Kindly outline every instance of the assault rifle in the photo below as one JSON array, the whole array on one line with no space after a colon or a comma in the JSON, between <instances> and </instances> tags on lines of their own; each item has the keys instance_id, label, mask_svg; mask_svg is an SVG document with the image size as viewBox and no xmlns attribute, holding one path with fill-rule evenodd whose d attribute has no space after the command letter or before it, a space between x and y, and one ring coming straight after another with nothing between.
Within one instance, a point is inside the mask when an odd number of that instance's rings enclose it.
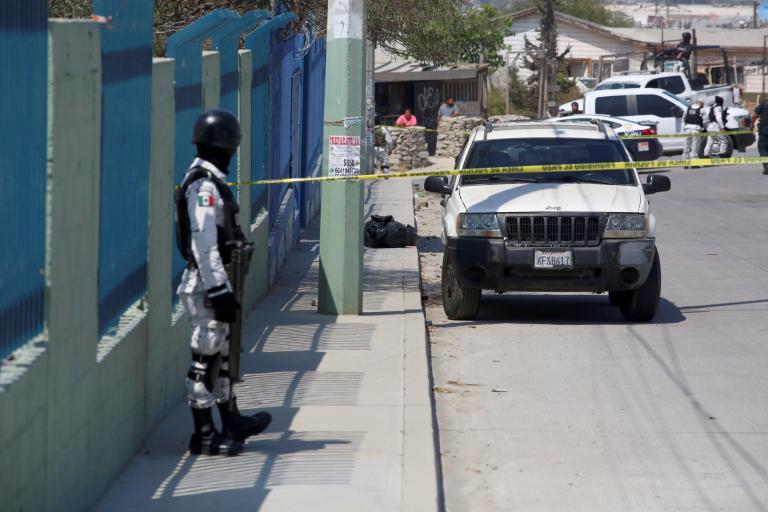
<instances>
[{"instance_id":1,"label":"assault rifle","mask_svg":"<svg viewBox=\"0 0 768 512\"><path fill-rule=\"evenodd\" d=\"M245 285L245 281L249 268L254 248L253 244L243 241L235 241L227 243L231 248L230 253L231 257L230 262L226 267L226 269L230 282L233 288L233 293L238 304L242 304ZM229 367L230 377L233 382L239 380L240 374L240 361L242 330L242 307L238 307L236 311L235 320L230 326L230 360Z\"/></svg>"}]
</instances>

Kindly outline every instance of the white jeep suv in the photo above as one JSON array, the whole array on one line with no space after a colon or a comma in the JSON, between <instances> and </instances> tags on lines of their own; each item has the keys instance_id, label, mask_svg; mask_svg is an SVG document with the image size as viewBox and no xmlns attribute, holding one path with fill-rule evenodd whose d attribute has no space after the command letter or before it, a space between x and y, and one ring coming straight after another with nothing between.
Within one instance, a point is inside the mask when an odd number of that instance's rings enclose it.
<instances>
[{"instance_id":1,"label":"white jeep suv","mask_svg":"<svg viewBox=\"0 0 768 512\"><path fill-rule=\"evenodd\" d=\"M642 186L635 169L521 173L505 173L501 168L499 173L427 178L425 189L444 195L443 228L444 257L442 271L443 307L450 319L471 319L478 313L482 290L513 291L609 293L611 303L617 305L627 321L651 321L655 315L660 301L661 274L659 258L655 245L655 218L649 209L648 194L670 190L669 178L652 174ZM488 125L473 130L457 159L457 169L499 168L516 166L631 161L629 153L613 131L602 124L533 122Z\"/></svg>"}]
</instances>

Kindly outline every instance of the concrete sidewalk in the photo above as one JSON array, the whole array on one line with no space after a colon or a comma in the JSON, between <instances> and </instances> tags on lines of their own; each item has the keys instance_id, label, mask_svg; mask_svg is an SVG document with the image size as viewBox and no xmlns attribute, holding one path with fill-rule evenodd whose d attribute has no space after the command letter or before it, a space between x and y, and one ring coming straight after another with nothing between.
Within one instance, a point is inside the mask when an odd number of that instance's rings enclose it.
<instances>
[{"instance_id":1,"label":"concrete sidewalk","mask_svg":"<svg viewBox=\"0 0 768 512\"><path fill-rule=\"evenodd\" d=\"M244 330L242 368L244 380L237 388L241 410L269 410L275 418L267 432L248 441L245 452L237 457L192 457L185 453L192 422L186 404L180 404L151 435L143 448L94 508L100 511L156 510L189 512L197 510L328 511L429 511L438 509L438 484L427 350L420 297L418 260L416 248L365 250L364 315L335 317L316 314L318 271L318 231L316 227L305 233L297 251L292 252L277 284L248 317ZM372 213L391 214L404 223L414 224L411 183L406 180L372 182L366 189L366 216Z\"/></svg>"}]
</instances>

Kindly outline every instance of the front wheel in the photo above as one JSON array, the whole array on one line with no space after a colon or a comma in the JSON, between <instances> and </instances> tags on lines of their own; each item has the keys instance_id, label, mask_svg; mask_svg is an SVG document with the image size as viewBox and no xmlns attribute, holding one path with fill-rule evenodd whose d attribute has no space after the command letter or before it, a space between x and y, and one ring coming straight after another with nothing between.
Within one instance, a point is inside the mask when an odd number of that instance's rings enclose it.
<instances>
[{"instance_id":1,"label":"front wheel","mask_svg":"<svg viewBox=\"0 0 768 512\"><path fill-rule=\"evenodd\" d=\"M618 305L625 320L632 322L648 322L652 320L657 312L660 300L661 282L661 271L658 250L654 253L654 258L650 272L647 279L639 288L626 292L625 300Z\"/></svg>"},{"instance_id":2,"label":"front wheel","mask_svg":"<svg viewBox=\"0 0 768 512\"><path fill-rule=\"evenodd\" d=\"M482 290L464 287L459 283L456 273L447 256L444 255L442 267L442 276L441 280L443 308L447 317L453 320L466 320L473 319L477 314L479 307Z\"/></svg>"}]
</instances>

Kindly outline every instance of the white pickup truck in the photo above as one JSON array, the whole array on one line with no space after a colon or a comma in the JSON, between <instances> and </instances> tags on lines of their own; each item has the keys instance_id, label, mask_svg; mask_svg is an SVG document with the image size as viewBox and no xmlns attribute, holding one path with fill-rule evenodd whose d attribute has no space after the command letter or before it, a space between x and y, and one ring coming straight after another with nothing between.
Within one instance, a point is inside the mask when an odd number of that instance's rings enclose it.
<instances>
[{"instance_id":1,"label":"white pickup truck","mask_svg":"<svg viewBox=\"0 0 768 512\"><path fill-rule=\"evenodd\" d=\"M655 88L665 90L688 102L693 102L700 99L707 105L713 104L715 96L722 97L726 106L737 106L742 104L741 91L738 87L731 85L694 87L683 72L645 72L641 73L629 73L613 76L599 83L592 91ZM571 102L560 105L559 110L562 114L571 112ZM582 111L583 109L583 100L577 100Z\"/></svg>"},{"instance_id":2,"label":"white pickup truck","mask_svg":"<svg viewBox=\"0 0 768 512\"><path fill-rule=\"evenodd\" d=\"M637 122L650 122L655 123L658 135L678 134L684 132L682 118L688 106L677 96L664 90L655 88L645 89L612 89L588 92L584 97L582 106L584 114L600 114L624 118ZM750 114L748 110L730 105L725 129L732 130L750 128ZM751 133L731 135L731 146L729 150L742 152L755 141L755 136ZM678 138L659 138L664 153L679 153L684 150L685 136ZM705 107L704 116L708 115L709 107ZM721 154L722 158L730 154Z\"/></svg>"}]
</instances>

